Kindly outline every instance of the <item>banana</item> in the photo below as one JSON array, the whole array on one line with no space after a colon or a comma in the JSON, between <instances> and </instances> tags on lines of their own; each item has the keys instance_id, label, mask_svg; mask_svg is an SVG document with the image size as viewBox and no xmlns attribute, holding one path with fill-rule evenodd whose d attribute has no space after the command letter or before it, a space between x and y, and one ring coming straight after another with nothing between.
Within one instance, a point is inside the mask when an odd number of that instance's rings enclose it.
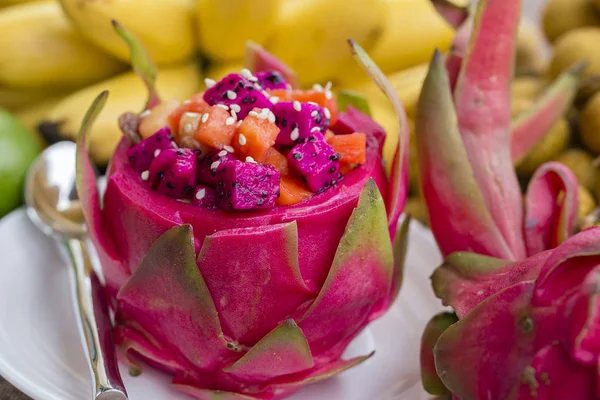
<instances>
[{"instance_id":1,"label":"banana","mask_svg":"<svg viewBox=\"0 0 600 400\"><path fill-rule=\"evenodd\" d=\"M29 2L41 1L39 0L0 0L0 8L13 5L18 4Z\"/></svg>"},{"instance_id":2,"label":"banana","mask_svg":"<svg viewBox=\"0 0 600 400\"><path fill-rule=\"evenodd\" d=\"M49 98L56 96L65 96L69 91L64 89L42 88L39 87L35 88L17 88L0 85L0 108L4 108L11 111L15 111L41 102Z\"/></svg>"},{"instance_id":3,"label":"banana","mask_svg":"<svg viewBox=\"0 0 600 400\"><path fill-rule=\"evenodd\" d=\"M138 76L133 71L118 76L83 89L68 96L53 107L44 118L43 125L47 129L59 132L45 132L51 134L55 133L64 138L75 139L82 120L89 106L97 95L104 90L109 90L109 98L104 108L95 123L90 134L90 151L94 160L101 165L106 165L122 135L118 125L118 117L123 113L129 111L137 112L143 107L147 98L147 90ZM201 83L201 76L194 64L167 68L158 71L157 90L164 100L174 99L183 100L190 97L199 90Z\"/></svg>"},{"instance_id":4,"label":"banana","mask_svg":"<svg viewBox=\"0 0 600 400\"><path fill-rule=\"evenodd\" d=\"M196 11L198 20L197 31L200 48L210 57L220 60L238 60L243 58L245 50L245 42L249 40L262 44L275 26L276 19L280 10L283 0L263 0L259 1L249 0L198 0Z\"/></svg>"},{"instance_id":5,"label":"banana","mask_svg":"<svg viewBox=\"0 0 600 400\"><path fill-rule=\"evenodd\" d=\"M187 60L191 58L195 50L194 15L194 4L192 0L118 0L104 1L60 0L62 7L73 24L85 37L109 53L129 63L130 54L125 42L115 33L111 24L111 20L115 19L136 36L142 43L154 61L159 65L173 64Z\"/></svg>"},{"instance_id":6,"label":"banana","mask_svg":"<svg viewBox=\"0 0 600 400\"><path fill-rule=\"evenodd\" d=\"M311 0L293 1L289 0L284 2L274 30L265 43L266 49L281 59L297 72L302 85L311 85L316 82L323 83L334 78L342 71L355 63L346 41L350 37L369 51L382 31L386 8L386 0Z\"/></svg>"},{"instance_id":7,"label":"banana","mask_svg":"<svg viewBox=\"0 0 600 400\"><path fill-rule=\"evenodd\" d=\"M17 5L0 10L0 72L0 84L16 87L81 87L108 77L125 70L126 66L88 43L72 28L63 14L59 4L47 1Z\"/></svg>"},{"instance_id":8,"label":"banana","mask_svg":"<svg viewBox=\"0 0 600 400\"><path fill-rule=\"evenodd\" d=\"M15 113L16 116L30 131L38 133L38 125L44 118L64 97L50 97L32 106L27 107L19 110Z\"/></svg>"}]
</instances>

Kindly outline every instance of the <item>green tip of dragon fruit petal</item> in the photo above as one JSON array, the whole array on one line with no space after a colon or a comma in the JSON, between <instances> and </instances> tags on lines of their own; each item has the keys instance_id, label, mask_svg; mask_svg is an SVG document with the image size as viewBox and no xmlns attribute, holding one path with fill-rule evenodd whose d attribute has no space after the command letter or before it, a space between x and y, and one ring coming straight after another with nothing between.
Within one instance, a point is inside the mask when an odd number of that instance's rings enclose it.
<instances>
[{"instance_id":1,"label":"green tip of dragon fruit petal","mask_svg":"<svg viewBox=\"0 0 600 400\"><path fill-rule=\"evenodd\" d=\"M420 359L421 373L421 377L424 389L429 393L433 395L441 396L450 394L448 390L441 381L436 372L433 349L440 335L450 326L458 321L456 314L447 312L443 312L433 317L426 326L421 339Z\"/></svg>"},{"instance_id":2,"label":"green tip of dragon fruit petal","mask_svg":"<svg viewBox=\"0 0 600 400\"><path fill-rule=\"evenodd\" d=\"M160 99L157 92L155 85L157 73L157 68L153 61L139 40L135 36L116 20L112 20L112 24L115 31L125 42L129 48L131 55L131 61L134 70L143 81L148 91L148 98L145 109L150 109L160 103Z\"/></svg>"},{"instance_id":3,"label":"green tip of dragon fruit petal","mask_svg":"<svg viewBox=\"0 0 600 400\"><path fill-rule=\"evenodd\" d=\"M407 215L401 225L395 240L393 251L394 263L394 271L392 281L390 302L393 303L396 299L400 291L402 285L404 269L408 246L410 224L412 220L411 215Z\"/></svg>"},{"instance_id":4,"label":"green tip of dragon fruit petal","mask_svg":"<svg viewBox=\"0 0 600 400\"><path fill-rule=\"evenodd\" d=\"M449 25L456 29L462 25L469 16L470 12L470 5L468 1L466 4L457 4L456 2L449 0L430 0L436 10L446 21Z\"/></svg>"},{"instance_id":5,"label":"green tip of dragon fruit petal","mask_svg":"<svg viewBox=\"0 0 600 400\"><path fill-rule=\"evenodd\" d=\"M365 114L371 117L371 112L369 104L367 99L364 95L359 92L354 91L350 90L342 90L338 93L337 98L338 106L340 111L346 111L347 106L351 106L359 110Z\"/></svg>"},{"instance_id":6,"label":"green tip of dragon fruit petal","mask_svg":"<svg viewBox=\"0 0 600 400\"><path fill-rule=\"evenodd\" d=\"M312 368L314 364L309 345L305 336L294 320L290 319L283 322L252 347L244 356L229 367L223 370L239 379L253 382L270 380L276 377L300 372Z\"/></svg>"}]
</instances>

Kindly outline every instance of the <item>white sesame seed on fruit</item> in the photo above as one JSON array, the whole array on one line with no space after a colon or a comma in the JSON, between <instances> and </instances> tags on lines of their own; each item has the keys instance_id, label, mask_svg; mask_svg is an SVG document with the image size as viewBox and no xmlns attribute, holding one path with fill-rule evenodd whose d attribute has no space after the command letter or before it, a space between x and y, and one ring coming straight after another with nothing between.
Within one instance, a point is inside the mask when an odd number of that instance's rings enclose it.
<instances>
[{"instance_id":1,"label":"white sesame seed on fruit","mask_svg":"<svg viewBox=\"0 0 600 400\"><path fill-rule=\"evenodd\" d=\"M325 90L325 95L326 99L332 99L333 95L331 91L327 90L326 92Z\"/></svg>"},{"instance_id":2,"label":"white sesame seed on fruit","mask_svg":"<svg viewBox=\"0 0 600 400\"><path fill-rule=\"evenodd\" d=\"M241 74L244 78L248 79L252 77L253 76L251 71L249 69L245 68L241 70Z\"/></svg>"},{"instance_id":3,"label":"white sesame seed on fruit","mask_svg":"<svg viewBox=\"0 0 600 400\"><path fill-rule=\"evenodd\" d=\"M200 116L200 114L199 113L191 112L185 112L183 115L184 117L189 118L199 118Z\"/></svg>"},{"instance_id":4,"label":"white sesame seed on fruit","mask_svg":"<svg viewBox=\"0 0 600 400\"><path fill-rule=\"evenodd\" d=\"M254 76L252 76L246 79L250 80L248 81L254 82L258 82L258 78Z\"/></svg>"},{"instance_id":5,"label":"white sesame seed on fruit","mask_svg":"<svg viewBox=\"0 0 600 400\"><path fill-rule=\"evenodd\" d=\"M150 115L151 111L147 109L140 113L140 118L143 118L149 115Z\"/></svg>"},{"instance_id":6,"label":"white sesame seed on fruit","mask_svg":"<svg viewBox=\"0 0 600 400\"><path fill-rule=\"evenodd\" d=\"M223 157L227 155L229 153L225 150L221 150L218 154L219 157Z\"/></svg>"},{"instance_id":7,"label":"white sesame seed on fruit","mask_svg":"<svg viewBox=\"0 0 600 400\"><path fill-rule=\"evenodd\" d=\"M207 189L203 188L199 190L198 191L195 196L197 200L201 200L205 197L206 191L206 190Z\"/></svg>"},{"instance_id":8,"label":"white sesame seed on fruit","mask_svg":"<svg viewBox=\"0 0 600 400\"><path fill-rule=\"evenodd\" d=\"M324 114L327 119L330 119L331 118L331 114L329 109L326 106L324 109Z\"/></svg>"},{"instance_id":9,"label":"white sesame seed on fruit","mask_svg":"<svg viewBox=\"0 0 600 400\"><path fill-rule=\"evenodd\" d=\"M222 148L226 151L230 153L233 153L234 152L234 148L228 145L226 145Z\"/></svg>"},{"instance_id":10,"label":"white sesame seed on fruit","mask_svg":"<svg viewBox=\"0 0 600 400\"><path fill-rule=\"evenodd\" d=\"M208 113L204 113L202 116L201 122L204 123L206 123L207 119L208 121L209 115Z\"/></svg>"},{"instance_id":11,"label":"white sesame seed on fruit","mask_svg":"<svg viewBox=\"0 0 600 400\"><path fill-rule=\"evenodd\" d=\"M226 105L222 104L216 104L217 107L223 108L223 109L228 111L229 109L230 108Z\"/></svg>"},{"instance_id":12,"label":"white sesame seed on fruit","mask_svg":"<svg viewBox=\"0 0 600 400\"><path fill-rule=\"evenodd\" d=\"M184 126L184 132L187 134L191 134L193 130L193 125L190 123L186 123Z\"/></svg>"},{"instance_id":13,"label":"white sesame seed on fruit","mask_svg":"<svg viewBox=\"0 0 600 400\"><path fill-rule=\"evenodd\" d=\"M237 113L238 113L242 110L241 109L240 105L236 104L232 104L230 107L232 111L236 112Z\"/></svg>"},{"instance_id":14,"label":"white sesame seed on fruit","mask_svg":"<svg viewBox=\"0 0 600 400\"><path fill-rule=\"evenodd\" d=\"M256 162L253 157L249 156L246 157L246 162L256 163Z\"/></svg>"},{"instance_id":15,"label":"white sesame seed on fruit","mask_svg":"<svg viewBox=\"0 0 600 400\"><path fill-rule=\"evenodd\" d=\"M238 138L238 141L240 145L244 146L247 142L247 140L244 134L240 134Z\"/></svg>"},{"instance_id":16,"label":"white sesame seed on fruit","mask_svg":"<svg viewBox=\"0 0 600 400\"><path fill-rule=\"evenodd\" d=\"M230 113L232 116L233 119L234 117L234 121L237 121L237 113L233 110L231 110Z\"/></svg>"},{"instance_id":17,"label":"white sesame seed on fruit","mask_svg":"<svg viewBox=\"0 0 600 400\"><path fill-rule=\"evenodd\" d=\"M319 127L314 127L311 129L311 133L317 132L321 130L321 128Z\"/></svg>"},{"instance_id":18,"label":"white sesame seed on fruit","mask_svg":"<svg viewBox=\"0 0 600 400\"><path fill-rule=\"evenodd\" d=\"M279 97L275 96L271 96L269 99L272 104L277 104L279 101Z\"/></svg>"},{"instance_id":19,"label":"white sesame seed on fruit","mask_svg":"<svg viewBox=\"0 0 600 400\"><path fill-rule=\"evenodd\" d=\"M188 100L183 101L183 104L188 105L186 104L191 104L191 100L187 99Z\"/></svg>"},{"instance_id":20,"label":"white sesame seed on fruit","mask_svg":"<svg viewBox=\"0 0 600 400\"><path fill-rule=\"evenodd\" d=\"M149 170L146 170L141 173L141 178L142 180L147 181L149 178Z\"/></svg>"},{"instance_id":21,"label":"white sesame seed on fruit","mask_svg":"<svg viewBox=\"0 0 600 400\"><path fill-rule=\"evenodd\" d=\"M161 150L160 149L156 149L154 153L154 157L157 157L161 152Z\"/></svg>"},{"instance_id":22,"label":"white sesame seed on fruit","mask_svg":"<svg viewBox=\"0 0 600 400\"><path fill-rule=\"evenodd\" d=\"M172 148L177 149L178 147L177 143L173 142L171 142L171 144Z\"/></svg>"},{"instance_id":23,"label":"white sesame seed on fruit","mask_svg":"<svg viewBox=\"0 0 600 400\"><path fill-rule=\"evenodd\" d=\"M307 103L315 106L319 106L319 104L315 102L310 101Z\"/></svg>"},{"instance_id":24,"label":"white sesame seed on fruit","mask_svg":"<svg viewBox=\"0 0 600 400\"><path fill-rule=\"evenodd\" d=\"M324 89L327 91L330 91L332 87L332 82L330 81L328 81L327 84L326 84Z\"/></svg>"},{"instance_id":25,"label":"white sesame seed on fruit","mask_svg":"<svg viewBox=\"0 0 600 400\"><path fill-rule=\"evenodd\" d=\"M293 107L295 111L300 112L301 110L301 103L297 100L293 102Z\"/></svg>"},{"instance_id":26,"label":"white sesame seed on fruit","mask_svg":"<svg viewBox=\"0 0 600 400\"><path fill-rule=\"evenodd\" d=\"M241 126L241 125L243 122L243 120L239 120L237 123L237 127Z\"/></svg>"},{"instance_id":27,"label":"white sesame seed on fruit","mask_svg":"<svg viewBox=\"0 0 600 400\"><path fill-rule=\"evenodd\" d=\"M205 78L205 84L208 89L212 88L216 83L216 81L212 79L208 78Z\"/></svg>"},{"instance_id":28,"label":"white sesame seed on fruit","mask_svg":"<svg viewBox=\"0 0 600 400\"><path fill-rule=\"evenodd\" d=\"M231 117L230 117L226 119L225 124L227 126L233 125L235 122L236 121L235 118Z\"/></svg>"},{"instance_id":29,"label":"white sesame seed on fruit","mask_svg":"<svg viewBox=\"0 0 600 400\"><path fill-rule=\"evenodd\" d=\"M315 110L311 113L311 117L317 117L318 113L318 112L319 111Z\"/></svg>"},{"instance_id":30,"label":"white sesame seed on fruit","mask_svg":"<svg viewBox=\"0 0 600 400\"><path fill-rule=\"evenodd\" d=\"M220 163L220 161L216 161L211 164L210 169L217 169L219 167Z\"/></svg>"},{"instance_id":31,"label":"white sesame seed on fruit","mask_svg":"<svg viewBox=\"0 0 600 400\"><path fill-rule=\"evenodd\" d=\"M294 128L291 133L290 136L290 137L292 141L296 141L299 137L299 130L298 128Z\"/></svg>"},{"instance_id":32,"label":"white sesame seed on fruit","mask_svg":"<svg viewBox=\"0 0 600 400\"><path fill-rule=\"evenodd\" d=\"M255 111L250 111L248 115L255 117L259 118L257 117L259 117L259 113Z\"/></svg>"},{"instance_id":33,"label":"white sesame seed on fruit","mask_svg":"<svg viewBox=\"0 0 600 400\"><path fill-rule=\"evenodd\" d=\"M274 123L276 122L276 118L274 114L274 113L269 110L268 116L267 118L270 123Z\"/></svg>"},{"instance_id":34,"label":"white sesame seed on fruit","mask_svg":"<svg viewBox=\"0 0 600 400\"><path fill-rule=\"evenodd\" d=\"M312 89L320 92L324 90L322 85L318 84L317 82L316 84L314 84L312 88L314 88Z\"/></svg>"},{"instance_id":35,"label":"white sesame seed on fruit","mask_svg":"<svg viewBox=\"0 0 600 400\"><path fill-rule=\"evenodd\" d=\"M234 91L228 90L226 93L227 97L231 100L232 100L236 99L237 95Z\"/></svg>"}]
</instances>

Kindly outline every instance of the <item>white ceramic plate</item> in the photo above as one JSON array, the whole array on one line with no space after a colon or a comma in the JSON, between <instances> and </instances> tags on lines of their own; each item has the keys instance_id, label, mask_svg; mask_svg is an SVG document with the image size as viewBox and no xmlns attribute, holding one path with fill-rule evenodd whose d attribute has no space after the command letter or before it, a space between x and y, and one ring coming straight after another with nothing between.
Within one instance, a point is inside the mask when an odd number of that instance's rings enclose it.
<instances>
[{"instance_id":1,"label":"white ceramic plate","mask_svg":"<svg viewBox=\"0 0 600 400\"><path fill-rule=\"evenodd\" d=\"M36 400L79 400L91 398L91 381L76 327L68 282L68 270L52 241L42 235L28 220L24 211L19 210L0 221L0 374L18 388ZM418 358L420 335L428 319L441 308L439 301L435 299L429 286L429 277L433 268L440 263L440 255L429 232L417 223L413 223L410 239L410 248L403 287L398 300L384 317L376 321L353 342L347 351L346 356L362 355L376 349L374 357L361 365L327 381L306 388L289 398L293 400L325 399L330 400L414 400L431 398L420 387ZM131 400L184 400L189 398L171 388L168 377L147 367L140 377L130 377L123 366L121 370Z\"/></svg>"}]
</instances>

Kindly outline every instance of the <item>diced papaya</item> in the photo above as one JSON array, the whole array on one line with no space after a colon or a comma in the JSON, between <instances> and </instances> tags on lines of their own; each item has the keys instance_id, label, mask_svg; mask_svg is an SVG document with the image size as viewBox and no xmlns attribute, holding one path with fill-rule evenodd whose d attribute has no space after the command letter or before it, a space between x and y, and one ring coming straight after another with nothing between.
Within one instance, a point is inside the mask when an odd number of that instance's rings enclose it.
<instances>
[{"instance_id":1,"label":"diced papaya","mask_svg":"<svg viewBox=\"0 0 600 400\"><path fill-rule=\"evenodd\" d=\"M328 140L328 142L332 147L335 152L340 154L340 164L364 164L366 161L366 135L363 133L355 132L355 133L344 135L335 135Z\"/></svg>"},{"instance_id":2,"label":"diced papaya","mask_svg":"<svg viewBox=\"0 0 600 400\"><path fill-rule=\"evenodd\" d=\"M203 114L201 113L190 112L186 112L181 116L179 126L174 136L178 139L176 141L180 147L184 147L188 148L199 149L200 145L194 138L196 129L197 129L200 123L201 118Z\"/></svg>"},{"instance_id":3,"label":"diced papaya","mask_svg":"<svg viewBox=\"0 0 600 400\"><path fill-rule=\"evenodd\" d=\"M332 92L323 90L316 90L296 90L292 92L292 99L302 102L314 102L320 106L329 109L330 117L329 115L331 126L335 123L337 119L338 109L337 100L335 96Z\"/></svg>"},{"instance_id":4,"label":"diced papaya","mask_svg":"<svg viewBox=\"0 0 600 400\"><path fill-rule=\"evenodd\" d=\"M212 106L201 116L200 121L194 135L194 139L201 144L216 149L221 149L225 146L231 145L233 137L236 132L236 120L228 111L221 107L217 106Z\"/></svg>"},{"instance_id":5,"label":"diced papaya","mask_svg":"<svg viewBox=\"0 0 600 400\"><path fill-rule=\"evenodd\" d=\"M280 183L280 197L276 199L276 204L280 206L287 206L296 204L301 202L311 197L312 196L312 192L302 184L302 182L288 176L282 175Z\"/></svg>"},{"instance_id":6,"label":"diced papaya","mask_svg":"<svg viewBox=\"0 0 600 400\"><path fill-rule=\"evenodd\" d=\"M245 157L251 156L257 162L264 162L268 151L274 144L280 130L275 123L269 121L259 109L254 109L242 122L235 133L232 144L237 153Z\"/></svg>"},{"instance_id":7,"label":"diced papaya","mask_svg":"<svg viewBox=\"0 0 600 400\"><path fill-rule=\"evenodd\" d=\"M270 147L267 152L264 160L264 164L269 164L273 166L281 175L289 175L288 162L286 156L285 156L274 148Z\"/></svg>"},{"instance_id":8,"label":"diced papaya","mask_svg":"<svg viewBox=\"0 0 600 400\"><path fill-rule=\"evenodd\" d=\"M177 130L180 125L180 121L183 114L187 112L202 114L208 110L209 106L202 98L201 94L196 94L189 100L185 102L180 105L170 113L169 118L169 124L174 135L177 140Z\"/></svg>"},{"instance_id":9,"label":"diced papaya","mask_svg":"<svg viewBox=\"0 0 600 400\"><path fill-rule=\"evenodd\" d=\"M283 89L270 89L272 90L267 90L267 94L268 93L270 97L277 97L278 101L286 101L284 102L292 101L292 92L291 90Z\"/></svg>"},{"instance_id":10,"label":"diced papaya","mask_svg":"<svg viewBox=\"0 0 600 400\"><path fill-rule=\"evenodd\" d=\"M143 113L138 130L141 136L145 139L151 136L159 130L171 124L169 119L171 114L175 109L179 108L180 104L178 100L168 100L170 101L165 101L157 105L148 112ZM173 133L175 129L171 129Z\"/></svg>"},{"instance_id":11,"label":"diced papaya","mask_svg":"<svg viewBox=\"0 0 600 400\"><path fill-rule=\"evenodd\" d=\"M350 171L356 167L356 164L340 164L340 168L339 170L342 175L345 175Z\"/></svg>"}]
</instances>

